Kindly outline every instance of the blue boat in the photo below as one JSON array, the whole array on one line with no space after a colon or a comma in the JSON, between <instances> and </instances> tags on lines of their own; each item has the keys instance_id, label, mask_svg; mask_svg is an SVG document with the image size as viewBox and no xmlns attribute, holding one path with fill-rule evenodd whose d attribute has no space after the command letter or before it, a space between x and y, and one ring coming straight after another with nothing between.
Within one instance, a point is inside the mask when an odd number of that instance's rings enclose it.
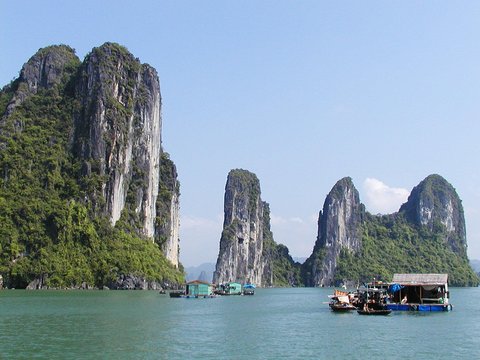
<instances>
[{"instance_id":1,"label":"blue boat","mask_svg":"<svg viewBox=\"0 0 480 360\"><path fill-rule=\"evenodd\" d=\"M243 295L254 295L255 291L255 285L250 283L248 283L243 286Z\"/></svg>"},{"instance_id":2,"label":"blue boat","mask_svg":"<svg viewBox=\"0 0 480 360\"><path fill-rule=\"evenodd\" d=\"M388 288L389 300L386 305L388 309L396 311L419 311L426 312L449 311L453 309L453 305L449 303L448 274L394 274L393 279Z\"/></svg>"}]
</instances>

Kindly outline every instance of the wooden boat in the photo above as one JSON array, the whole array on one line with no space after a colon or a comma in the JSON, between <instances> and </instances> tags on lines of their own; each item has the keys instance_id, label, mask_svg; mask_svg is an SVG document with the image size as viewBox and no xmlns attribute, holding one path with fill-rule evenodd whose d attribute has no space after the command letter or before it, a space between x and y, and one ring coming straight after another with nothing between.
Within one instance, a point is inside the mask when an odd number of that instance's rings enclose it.
<instances>
[{"instance_id":1,"label":"wooden boat","mask_svg":"<svg viewBox=\"0 0 480 360\"><path fill-rule=\"evenodd\" d=\"M347 312L358 309L352 302L353 294L335 289L333 295L329 295L330 299L329 306L333 312Z\"/></svg>"},{"instance_id":2,"label":"wooden boat","mask_svg":"<svg viewBox=\"0 0 480 360\"><path fill-rule=\"evenodd\" d=\"M357 308L353 305L349 303L348 303L333 302L329 303L329 307L330 307L332 311L337 312L347 312L355 310L357 310Z\"/></svg>"},{"instance_id":3,"label":"wooden boat","mask_svg":"<svg viewBox=\"0 0 480 360\"><path fill-rule=\"evenodd\" d=\"M169 294L170 298L179 298L185 295L185 292L183 291L170 291Z\"/></svg>"},{"instance_id":4,"label":"wooden boat","mask_svg":"<svg viewBox=\"0 0 480 360\"><path fill-rule=\"evenodd\" d=\"M361 315L386 315L390 314L392 310L387 308L387 302L388 296L387 291L388 285L382 282L376 281L374 279L373 283L369 283L364 287L358 288L359 300L357 313Z\"/></svg>"}]
</instances>

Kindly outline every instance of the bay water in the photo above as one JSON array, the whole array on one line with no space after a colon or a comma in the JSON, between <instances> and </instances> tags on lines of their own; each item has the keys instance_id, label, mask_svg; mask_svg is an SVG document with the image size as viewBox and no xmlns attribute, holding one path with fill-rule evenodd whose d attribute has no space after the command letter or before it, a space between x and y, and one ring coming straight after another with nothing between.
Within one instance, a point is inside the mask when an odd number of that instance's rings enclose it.
<instances>
[{"instance_id":1,"label":"bay water","mask_svg":"<svg viewBox=\"0 0 480 360\"><path fill-rule=\"evenodd\" d=\"M174 299L154 291L42 291L0 290L0 359L279 359L480 359L480 288L451 288L451 302L454 306L453 311L442 313L396 312L386 316L360 316L356 312L341 314L333 313L326 303L333 289L323 288L281 288L277 289L257 289L254 296L235 296L206 299Z\"/></svg>"}]
</instances>

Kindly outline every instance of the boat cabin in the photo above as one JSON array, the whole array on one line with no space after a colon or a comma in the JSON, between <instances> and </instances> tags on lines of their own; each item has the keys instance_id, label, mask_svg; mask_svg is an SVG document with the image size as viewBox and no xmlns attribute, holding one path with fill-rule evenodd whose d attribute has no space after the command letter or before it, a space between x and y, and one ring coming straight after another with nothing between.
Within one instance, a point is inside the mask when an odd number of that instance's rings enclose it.
<instances>
[{"instance_id":1,"label":"boat cabin","mask_svg":"<svg viewBox=\"0 0 480 360\"><path fill-rule=\"evenodd\" d=\"M439 311L447 311L453 309L449 303L448 274L394 274L392 282L389 287L389 301L388 308L395 310Z\"/></svg>"},{"instance_id":2,"label":"boat cabin","mask_svg":"<svg viewBox=\"0 0 480 360\"><path fill-rule=\"evenodd\" d=\"M218 285L217 289L214 293L221 295L241 295L242 293L242 285L239 283L234 282L231 282L227 283Z\"/></svg>"},{"instance_id":3,"label":"boat cabin","mask_svg":"<svg viewBox=\"0 0 480 360\"><path fill-rule=\"evenodd\" d=\"M388 297L387 293L387 289L382 287L372 287L366 286L368 287L362 287L358 289L358 305L357 305L359 309L384 310L386 307Z\"/></svg>"},{"instance_id":4,"label":"boat cabin","mask_svg":"<svg viewBox=\"0 0 480 360\"><path fill-rule=\"evenodd\" d=\"M211 296L213 293L213 285L207 282L202 281L198 280L194 280L186 283L186 290L185 295L191 297L202 297Z\"/></svg>"}]
</instances>

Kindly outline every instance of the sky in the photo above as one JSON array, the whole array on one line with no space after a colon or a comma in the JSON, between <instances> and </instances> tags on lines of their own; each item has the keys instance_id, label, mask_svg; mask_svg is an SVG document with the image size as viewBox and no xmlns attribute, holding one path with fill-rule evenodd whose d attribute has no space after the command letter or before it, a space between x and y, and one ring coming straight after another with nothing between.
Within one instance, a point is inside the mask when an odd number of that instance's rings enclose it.
<instances>
[{"instance_id":1,"label":"sky","mask_svg":"<svg viewBox=\"0 0 480 360\"><path fill-rule=\"evenodd\" d=\"M162 97L162 144L177 166L181 188L180 260L186 267L216 261L223 222L223 202L226 179L230 169L241 168L255 173L261 182L261 198L270 204L272 229L275 241L286 245L293 257L309 257L316 239L318 214L328 193L339 179L350 175L368 212L385 214L397 211L412 189L430 174L440 174L454 186L463 202L467 229L468 254L470 259L480 259L480 100L480 1L232 1L52 1L0 0L0 87L18 76L22 66L39 48L56 44L70 44L82 60L92 48L109 41L123 45L142 62L151 64L159 74Z\"/></svg>"}]
</instances>

